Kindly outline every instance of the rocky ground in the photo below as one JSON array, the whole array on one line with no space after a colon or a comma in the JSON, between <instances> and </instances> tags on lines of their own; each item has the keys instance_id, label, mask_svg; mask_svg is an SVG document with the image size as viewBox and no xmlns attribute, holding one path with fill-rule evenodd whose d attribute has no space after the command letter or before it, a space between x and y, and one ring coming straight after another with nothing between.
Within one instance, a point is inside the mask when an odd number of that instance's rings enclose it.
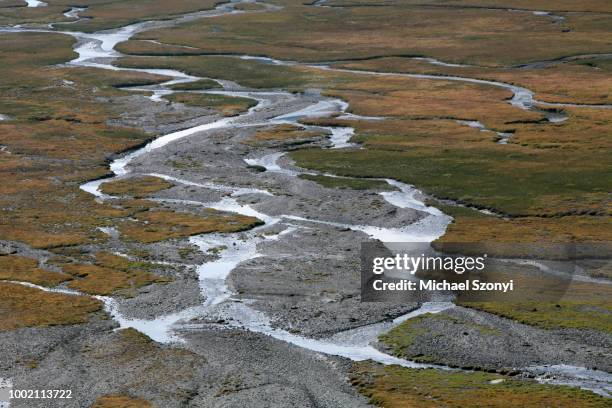
<instances>
[{"instance_id":1,"label":"rocky ground","mask_svg":"<svg viewBox=\"0 0 612 408\"><path fill-rule=\"evenodd\" d=\"M383 343L379 347L388 352L397 352L407 358L465 368L475 368L507 373L515 371L516 367L525 367L552 364L566 364L597 369L609 372L611 367L606 357L611 346L610 337L597 332L585 330L544 330L490 314L461 307L456 307L435 315L424 315L411 321L409 335L404 337L405 343L394 350ZM385 338L389 339L393 337L393 332Z\"/></svg>"},{"instance_id":2,"label":"rocky ground","mask_svg":"<svg viewBox=\"0 0 612 408\"><path fill-rule=\"evenodd\" d=\"M23 329L2 333L2 376L11 377L18 388L35 388L43 382L49 388L71 388L75 398L61 406L90 406L94 395L125 394L136 395L165 407L180 406L273 406L328 407L365 405L365 400L346 382L345 360L311 352L266 336L226 327L222 324L208 325L184 333L186 344L172 346L156 344L131 329L115 331L117 324L100 314L86 325ZM336 332L391 318L416 307L417 303L400 306L359 303L359 246L368 236L344 227L300 221L284 220L268 229L271 234L291 227L291 232L261 246L262 256L240 265L230 276L230 287L239 294L238 298L255 300L254 307L269 314L276 326L311 337L327 337ZM260 156L270 152L242 144L256 129L239 131L209 132L175 143L136 160L131 168L134 174L159 173L198 183L210 181L232 186L266 189L274 193L274 197L255 194L241 196L240 200L271 216L287 214L327 221L356 224L367 222L389 227L421 218L419 213L394 208L374 192L323 188L314 182L280 174L267 174L249 169L243 158ZM149 244L126 242L116 234L103 245L85 248L81 251L125 253L143 252L148 254L146 260L160 263L157 272L172 278L171 283L150 285L139 289L136 296L118 300L121 312L128 318L150 319L198 305L203 302L194 266L214 258L215 254L202 254L185 238ZM214 202L224 194L215 190L178 184L155 194L151 198ZM145 102L142 97L131 97L132 101L151 107L150 115L137 115L145 121L177 108L164 102ZM4 244L3 251L42 260L52 257L52 253L32 250L25 246ZM278 105L266 109L261 115L275 115L305 103L297 98L293 105L281 99ZM173 209L197 213L199 209L190 204L166 204ZM44 401L16 402L14 406L50 406ZM175 165L188 156L190 166Z\"/></svg>"},{"instance_id":3,"label":"rocky ground","mask_svg":"<svg viewBox=\"0 0 612 408\"><path fill-rule=\"evenodd\" d=\"M165 407L191 406L196 407L231 407L250 406L255 402L260 406L332 407L343 406L366 406L365 401L347 383L343 374L345 363L332 358L325 358L268 337L234 330L208 331L188 335L189 347L160 346L134 330L112 331L114 324L107 320L96 319L91 324L40 329L27 329L2 333L1 340L4 345L1 352L2 373L9 373L20 389L37 388L43 383L49 389L73 389L73 399L54 403L42 400L14 401L12 406L35 407L80 407L92 405L96 395L120 394L135 395Z\"/></svg>"},{"instance_id":4,"label":"rocky ground","mask_svg":"<svg viewBox=\"0 0 612 408\"><path fill-rule=\"evenodd\" d=\"M297 138L257 140L259 132L273 132L278 125L272 118L302 109L326 98L315 88L302 93L271 92L257 95L233 82L221 81L226 90L246 92L242 95L259 99L259 109L235 118L232 126L196 133L135 158L128 164L124 181L145 176L163 178L171 187L144 194L106 199L116 209L154 202L156 211L206 218L209 207L228 212L246 211L266 224L246 231L224 234L222 244L203 250L186 234L158 240L128 239L124 233L126 223L139 221L137 212L120 219L121 225L97 228L108 238L57 248L38 249L12 241L0 241L0 254L33 259L45 270L60 273L62 261L94 262L98 254L111 254L134 263L137 270L142 263L159 279L110 293L87 292L105 304L83 324L22 328L0 331L0 378L11 378L17 389L73 389L73 399L62 401L28 400L11 402L14 407L91 407L99 397L144 399L159 407L353 407L366 406L370 402L349 382L356 365L345 359L294 345L300 341L339 341L350 346L374 332L370 325L390 329L392 319L418 309L424 300L415 298L401 305L360 302L360 245L372 240L362 227L385 228L412 225L428 217L424 211L395 207L381 196L382 187L341 188L300 177L309 171L297 167L285 153L307 147L332 148L329 129L317 127ZM522 323L479 310L456 305L438 313L418 316L393 329L376 344L377 350L412 361L509 374L530 366L568 364L610 372L611 336L596 330L573 328L546 328ZM98 102L115 107L119 114L105 124L113 127L126 126L149 132L152 137L221 120L220 111L151 98L147 90L137 94L100 97ZM256 241L254 255L240 260L227 278L228 297L216 304L206 304L213 298L203 295L212 283L200 277L228 246L237 247ZM176 325L174 342L158 342L133 328L144 322L160 322L191 309L198 312L185 315ZM116 304L114 319L110 316L107 293ZM273 332L294 341L284 341L265 334ZM65 291L75 282L63 282L58 288ZM144 220L143 230L158 228ZM376 380L367 372L368 382Z\"/></svg>"},{"instance_id":5,"label":"rocky ground","mask_svg":"<svg viewBox=\"0 0 612 408\"><path fill-rule=\"evenodd\" d=\"M275 240L262 241L257 248L260 256L242 263L231 272L228 282L237 302L246 302L268 316L273 326L311 338L327 338L339 332L394 318L418 307L419 301L402 305L359 302L359 244L371 239L364 233L350 229L343 224L391 227L413 223L425 217L420 211L395 208L375 191L331 188L297 177L291 162L284 157L278 161L287 172L264 171L248 164L244 159L256 159L294 145L249 144L254 134L266 126L243 127L237 129L202 132L137 158L129 166L131 176L156 174L172 178L174 186L148 196L167 208L198 214L202 207L193 203L215 203L229 194L203 185L210 183L269 191L273 196L254 192L237 197L238 202L278 220L260 232L265 236L284 232ZM366 405L366 400L347 384L348 361L316 353L261 334L241 330L222 318L196 318L179 329L184 342L175 346L158 344L132 329L116 330L117 324L100 313L86 325L23 329L2 333L2 375L11 377L20 388L35 388L43 382L50 388L69 388L75 390L75 398L61 406L90 406L94 395L133 394L164 407L183 406L203 407L274 406L326 407ZM400 349L378 344L381 350L419 361L463 367L510 372L515 368L543 364L567 363L609 370L604 361L610 339L586 332L541 330L482 312L457 307L436 315L426 315L413 321L416 330L412 343ZM151 319L200 305L203 301L196 271L197 265L217 258L214 252L202 253L186 238L147 244L124 241L118 233L110 232L110 239L103 244L80 248L88 252L143 253L143 259L158 264L157 272L172 279L169 283L144 286L133 297L117 298L120 311L127 318ZM181 110L180 105L150 101L140 95L121 100L135 106L123 119L128 123L165 132L214 120L199 109ZM270 98L270 105L241 124L256 123L312 102L309 96L291 97L281 95ZM2 252L14 253L43 261L53 254L6 242ZM14 406L50 406L44 401L16 402ZM328 139L317 137L310 144L329 146ZM242 233L236 233L235 240L242 240Z\"/></svg>"}]
</instances>

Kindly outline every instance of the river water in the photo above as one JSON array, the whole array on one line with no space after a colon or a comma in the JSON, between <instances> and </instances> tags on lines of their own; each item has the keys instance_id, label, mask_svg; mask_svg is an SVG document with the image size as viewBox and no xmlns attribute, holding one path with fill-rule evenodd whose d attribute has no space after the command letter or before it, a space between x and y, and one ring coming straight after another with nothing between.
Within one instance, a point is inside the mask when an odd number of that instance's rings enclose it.
<instances>
[{"instance_id":1,"label":"river water","mask_svg":"<svg viewBox=\"0 0 612 408\"><path fill-rule=\"evenodd\" d=\"M248 302L234 302L226 280L233 269L241 263L260 256L257 246L267 240L285 239L299 226L289 226L276 235L261 235L260 231L278 223L296 222L339 226L362 232L373 238L386 242L431 242L444 234L451 218L435 208L428 206L420 199L423 195L412 186L393 180L386 180L396 191L380 193L387 202L399 208L409 208L424 212L426 217L408 226L392 228L364 225L350 225L300 217L289 214L271 217L237 200L243 194L272 194L268 191L209 183L195 183L167 175L155 173L154 175L176 183L202 187L232 193L218 202L182 202L256 217L264 221L264 225L242 234L241 241L228 234L209 234L191 237L190 241L204 252L212 248L227 248L220 251L218 259L198 266L200 289L205 300L201 305L149 320L125 318L114 298L98 296L106 310L121 327L132 327L163 343L179 343L184 341L181 332L197 329L200 325L186 322L192 319L213 316L231 317L230 325L266 335L317 352L345 357L355 361L370 359L385 364L397 364L405 367L450 369L444 366L417 363L388 355L371 346L380 335L406 320L425 313L437 313L455 306L447 300L425 303L420 308L389 322L378 323L342 332L323 340L304 337L273 327L266 314L251 307ZM224 95L249 97L257 100L257 105L238 117L225 118L165 135L156 139L145 146L113 161L109 167L116 177L126 176L130 171L129 164L135 159L183 138L216 130L289 123L308 128L298 123L299 119L345 114L349 104L339 99L321 97L316 102L290 113L255 121L252 119L271 103L273 97L300 98L288 92L223 91L204 91ZM168 27L181 22L239 12L233 8L241 1L221 5L211 11L192 13L173 20L142 22L118 29L95 33L64 32L78 39L75 49L79 56L68 65L113 70L126 70L168 76L171 80L153 88L153 98L159 100L173 92L169 85L196 81L200 78L170 69L128 69L115 67L110 63L120 55L114 48L120 42L126 41L137 33L153 28ZM608 373L571 366L548 366L544 367L526 367L522 371L534 373L543 382L574 385L606 395L611 393L612 376ZM505 88L514 93L509 103L518 108L528 110L539 110L533 92L525 88L499 82L452 76L443 77L428 75L383 73L332 68L325 65L307 65L320 69L364 75L390 75L414 78L467 82ZM304 173L300 170L285 168L279 162L285 153L280 152L247 160L248 164L264 166L268 172L278 172L294 178ZM332 148L353 149L358 147L349 141L355 130L350 127L325 127L331 135ZM99 186L113 178L86 183L80 187L101 200L110 198L100 192ZM259 60L263 62L281 65L293 65L297 63L244 55L237 58ZM473 122L465 124L489 132L483 124ZM69 294L79 293L61 289L51 290ZM566 104L546 104L553 107L571 106ZM3 31L27 31L18 27ZM565 118L547 116L554 122ZM29 6L36 7L37 1L28 1ZM44 290L50 290L36 285L24 284ZM76 17L79 11L75 10L70 17ZM510 136L500 136L502 142ZM376 120L381 118L364 118L370 120Z\"/></svg>"}]
</instances>

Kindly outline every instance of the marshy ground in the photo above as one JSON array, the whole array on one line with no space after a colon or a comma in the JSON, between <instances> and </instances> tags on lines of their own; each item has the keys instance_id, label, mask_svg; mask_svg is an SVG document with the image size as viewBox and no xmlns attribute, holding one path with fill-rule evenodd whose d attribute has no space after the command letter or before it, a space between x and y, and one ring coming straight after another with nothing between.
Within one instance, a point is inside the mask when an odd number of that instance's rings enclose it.
<instances>
[{"instance_id":1,"label":"marshy ground","mask_svg":"<svg viewBox=\"0 0 612 408\"><path fill-rule=\"evenodd\" d=\"M127 3L108 0L48 1L46 7L28 7L18 0L0 3L0 25L35 29L0 33L0 208L0 312L0 377L12 378L17 388L72 388L76 398L61 406L87 407L262 406L483 406L499 399L501 406L609 406L612 330L609 261L581 263L584 277L553 302L540 302L536 267L516 266L533 292L514 302L463 302L445 311L415 317L380 336L376 349L406 360L454 367L462 370L416 369L347 359L314 351L254 329L236 311L243 305L283 333L322 341L403 315L430 299L416 299L401 305L360 303L359 244L373 237L353 226L388 228L415 225L428 217L424 210L396 207L379 193L398 190L383 179L392 179L418 187L427 202L454 218L437 244L479 241L604 243L612 241L610 148L612 129L611 5L596 1L428 1L326 0L309 4L291 0L236 4L234 13L145 29L117 45L113 61L101 60L102 67L69 66L77 40L63 31L90 33L212 9L217 2L140 0ZM113 176L108 164L157 137L226 119L237 121L235 126L198 132L129 160L126 173L101 184L98 198L80 188L87 181ZM198 314L207 301L201 272L229 251L254 243L257 255L237 261L226 280L232 296ZM580 366L605 375L595 390L608 398L578 388L536 382L533 366ZM109 300L126 320L149 321L195 309L175 326L179 343L149 337L110 313ZM276 123L274 119L335 97L349 106L295 123ZM354 128L348 148L333 149L333 129ZM516 106L511 85L533 91L533 106ZM183 71L200 79L160 86L173 77L162 69ZM15 401L11 406L49 406L43 401ZM198 236L219 244L199 247ZM110 70L108 63L115 67L161 71Z\"/></svg>"}]
</instances>

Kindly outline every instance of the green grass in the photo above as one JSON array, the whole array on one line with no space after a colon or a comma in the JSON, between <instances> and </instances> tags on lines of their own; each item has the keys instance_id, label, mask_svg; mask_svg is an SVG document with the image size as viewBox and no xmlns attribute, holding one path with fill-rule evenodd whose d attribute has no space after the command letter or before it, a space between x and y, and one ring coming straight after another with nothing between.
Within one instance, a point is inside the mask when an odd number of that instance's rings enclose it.
<instances>
[{"instance_id":1,"label":"green grass","mask_svg":"<svg viewBox=\"0 0 612 408\"><path fill-rule=\"evenodd\" d=\"M180 93L175 93L167 97L167 99L173 102L177 102L192 106L216 109L220 111L226 116L234 116L246 111L251 107L256 106L257 102L253 99L212 94Z\"/></svg>"},{"instance_id":2,"label":"green grass","mask_svg":"<svg viewBox=\"0 0 612 408\"><path fill-rule=\"evenodd\" d=\"M468 373L427 369L413 369L396 366L382 366L367 362L355 363L350 375L351 381L374 405L389 408L420 407L427 408L450 407L481 407L516 408L565 407L602 408L610 406L610 400L590 392L565 386L556 386L540 384L532 380L521 380L500 375L477 372Z\"/></svg>"},{"instance_id":3,"label":"green grass","mask_svg":"<svg viewBox=\"0 0 612 408\"><path fill-rule=\"evenodd\" d=\"M192 82L175 84L170 86L171 89L176 90L181 90L185 91L194 90L203 90L208 89L221 88L221 85L217 82L213 80L207 79L204 79Z\"/></svg>"},{"instance_id":4,"label":"green grass","mask_svg":"<svg viewBox=\"0 0 612 408\"><path fill-rule=\"evenodd\" d=\"M322 186L328 188L363 190L394 190L394 188L384 181L359 178L339 178L320 175L313 175L303 174L298 177L308 180L313 181Z\"/></svg>"},{"instance_id":5,"label":"green grass","mask_svg":"<svg viewBox=\"0 0 612 408\"><path fill-rule=\"evenodd\" d=\"M426 328L419 327L421 322L426 319L430 318L435 315L427 314L422 316L418 316L405 322L379 337L379 341L392 349L394 355L402 357L405 357L405 350L413 345L420 337L428 332Z\"/></svg>"},{"instance_id":6,"label":"green grass","mask_svg":"<svg viewBox=\"0 0 612 408\"><path fill-rule=\"evenodd\" d=\"M473 322L469 321L464 321L452 316L444 314L434 314L428 313L409 320L397 326L390 331L380 336L379 341L390 347L394 355L404 358L414 356L409 356L405 353L411 346L418 342L420 337L427 334L428 330L423 324L428 321L440 321L447 322L451 324L460 324L467 325L475 329L484 336L498 336L502 334L496 329ZM425 358L421 357L414 359L423 362L432 362L433 356L425 356Z\"/></svg>"},{"instance_id":7,"label":"green grass","mask_svg":"<svg viewBox=\"0 0 612 408\"><path fill-rule=\"evenodd\" d=\"M125 57L117 61L115 65L123 67L140 68L164 68L177 69L188 73L192 75L236 81L242 85L255 88L274 88L301 89L306 85L308 77L302 72L293 68L266 64L251 60L241 60L237 58L229 57L183 56L173 57Z\"/></svg>"},{"instance_id":8,"label":"green grass","mask_svg":"<svg viewBox=\"0 0 612 408\"><path fill-rule=\"evenodd\" d=\"M585 60L578 62L578 64L596 68L607 72L612 72L612 60L608 59L591 59L589 60Z\"/></svg>"},{"instance_id":9,"label":"green grass","mask_svg":"<svg viewBox=\"0 0 612 408\"><path fill-rule=\"evenodd\" d=\"M590 159L587 164L572 151L560 153L550 157L511 150L501 150L494 145L490 148L452 149L438 148L415 148L408 151L395 151L368 149L348 152L316 149L301 150L290 153L298 166L345 176L361 177L393 178L418 186L427 192L441 198L451 198L475 205L483 206L514 215L534 215L557 212L553 206L548 210L539 207L543 197L550 196L574 201L574 208L579 208L581 198L591 196L599 197L602 206L605 200L607 186L612 185L612 172L603 172L601 167L606 161L606 151L589 152ZM512 172L502 170L507 166L512 166Z\"/></svg>"},{"instance_id":10,"label":"green grass","mask_svg":"<svg viewBox=\"0 0 612 408\"><path fill-rule=\"evenodd\" d=\"M601 300L590 301L586 296L582 301L543 302L536 301L516 303L512 302L465 302L460 305L477 309L502 316L525 324L546 329L590 329L612 334L612 305L609 301ZM594 291L599 290L593 286Z\"/></svg>"}]
</instances>

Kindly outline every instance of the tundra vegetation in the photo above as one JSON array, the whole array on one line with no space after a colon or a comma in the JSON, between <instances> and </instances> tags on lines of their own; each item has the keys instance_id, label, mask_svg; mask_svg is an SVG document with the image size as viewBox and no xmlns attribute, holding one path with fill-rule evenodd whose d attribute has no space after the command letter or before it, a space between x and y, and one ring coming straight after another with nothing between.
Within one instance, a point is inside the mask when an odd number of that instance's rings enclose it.
<instances>
[{"instance_id":1,"label":"tundra vegetation","mask_svg":"<svg viewBox=\"0 0 612 408\"><path fill-rule=\"evenodd\" d=\"M168 29L148 31L137 35L136 40L155 40L163 43L190 46L207 53L229 53L267 56L280 59L307 61L327 61L401 55L428 56L448 62L490 66L505 66L581 54L609 52L609 40L610 6L594 1L597 12L582 12L562 13L566 20L556 25L549 16L506 11L516 2L494 2L497 9L463 7L458 10L452 7L432 7L425 1L382 3L383 7L375 1L364 0L361 7L317 7L294 0L278 0L277 4L285 8L271 13L248 13L223 16L207 22L196 21ZM564 9L557 2L543 1L558 10L572 10L589 7L582 3ZM531 3L526 9L541 10Z\"/></svg>"},{"instance_id":2,"label":"tundra vegetation","mask_svg":"<svg viewBox=\"0 0 612 408\"><path fill-rule=\"evenodd\" d=\"M108 395L97 398L92 408L151 408L154 406L146 400L139 398L134 398L129 396L123 395Z\"/></svg>"},{"instance_id":3,"label":"tundra vegetation","mask_svg":"<svg viewBox=\"0 0 612 408\"><path fill-rule=\"evenodd\" d=\"M328 188L350 189L359 190L377 190L384 191L393 190L394 188L389 185L386 181L361 178L344 178L332 177L321 175L311 175L305 174L300 176L301 179L309 180Z\"/></svg>"},{"instance_id":4,"label":"tundra vegetation","mask_svg":"<svg viewBox=\"0 0 612 408\"><path fill-rule=\"evenodd\" d=\"M254 60L243 60L228 56L176 55L168 54L162 51L162 55L156 56L130 56L122 58L115 62L116 65L127 68L139 68L143 67L154 68L166 68L177 69L192 75L206 77L236 81L245 86L256 88L283 88L293 90L303 90L309 79L307 75L297 68L263 64ZM124 43L120 43L118 47L123 52L129 52L129 48L124 50L123 46L130 47L133 41L129 41Z\"/></svg>"},{"instance_id":5,"label":"tundra vegetation","mask_svg":"<svg viewBox=\"0 0 612 408\"><path fill-rule=\"evenodd\" d=\"M100 231L99 227L118 226L127 241L150 242L207 232L244 230L260 223L254 218L211 211L204 216L176 212L142 198L173 185L161 179L152 177L137 177L103 183L102 192L119 197L106 203L97 202L79 188L80 183L108 175L107 158L145 142L153 136L139 129L114 125L128 106L124 100L126 93L117 89L122 86L155 84L164 81L167 77L131 72L112 72L86 68L70 68L59 65L76 57L72 49L75 40L66 35L41 33L4 33L0 45L0 88L0 111L11 120L0 121L0 143L4 148L0 155L0 170L4 181L0 193L0 234L3 239L24 243L33 248L55 252L58 256L50 261L55 268L49 269L35 260L14 255L0 256L0 280L25 282L52 287L67 281L67 287L91 294L132 296L139 287L154 283L166 283L169 279L156 275L153 267L104 253L89 253L78 248L107 241L108 237ZM85 297L46 292L3 282L0 308L12 316L2 327L6 329L41 325L72 324L86 321L88 313L101 310L101 302Z\"/></svg>"},{"instance_id":6,"label":"tundra vegetation","mask_svg":"<svg viewBox=\"0 0 612 408\"><path fill-rule=\"evenodd\" d=\"M402 76L395 73L458 76L503 82L532 89L535 99L545 102L593 105L610 103L612 84L609 61L596 55L609 53L610 7L599 2L449 1L414 2L329 0L319 7L292 1L280 1L284 8L275 13L224 16L208 24L190 23L168 29L148 31L119 46L123 52L133 55L118 62L123 66L178 66L194 74L219 77L262 88L279 87L294 90L316 88L349 102L352 114L383 117L387 120L332 119L310 120L311 124L355 127L356 133L352 140L364 148L350 151L310 149L293 150L289 156L301 167L362 180L391 177L415 185L438 201L431 201L455 218L441 242L603 242L611 240L609 186L612 182L609 159L612 113L610 109L542 106L542 111L524 111L508 104L511 91L490 85ZM577 328L610 332L612 322L607 318L612 308L607 292L595 284L576 283L563 299L549 303L523 299L512 302L472 302L465 305L546 329ZM205 55L210 53L263 55L287 61L326 62L346 71L332 72L302 65L282 66L261 63L258 71L267 73L263 81L248 73L255 62ZM344 184L346 179L302 176L327 186ZM151 42L189 46L179 56ZM551 124L545 117L546 110L568 116L566 121ZM480 121L489 131L471 128L458 121ZM415 57L428 57L463 66L442 66ZM511 136L506 144L499 144L498 131ZM586 56L554 63L558 59L575 55ZM381 399L376 402L391 406L400 404ZM550 11L560 19L533 12ZM217 69L224 59L231 69ZM377 76L352 71L378 71ZM476 209L487 209L495 215L485 215ZM283 73L282 82L271 72ZM520 12L508 12L508 8L524 9Z\"/></svg>"},{"instance_id":7,"label":"tundra vegetation","mask_svg":"<svg viewBox=\"0 0 612 408\"><path fill-rule=\"evenodd\" d=\"M459 407L474 406L505 407L512 406L529 407L577 405L583 407L605 407L609 405L607 399L575 388L544 385L531 381L524 381L500 375L479 372L467 373L429 369L412 369L395 366L382 366L367 362L355 363L351 376L351 383L359 388L370 400L372 404L385 407L404 407L408 406L429 407Z\"/></svg>"},{"instance_id":8,"label":"tundra vegetation","mask_svg":"<svg viewBox=\"0 0 612 408\"><path fill-rule=\"evenodd\" d=\"M509 89L442 78L425 79L396 74L423 74L493 80L530 88L538 101L593 105L612 103L612 64L603 54L611 52L612 5L602 1L544 0L328 0L320 7L295 0L277 0L283 8L272 12L235 14L144 32L117 47L128 56L115 60L116 66L178 69L194 75L235 81L246 87L295 91L313 90L348 101L352 114L385 118L374 121L348 117L308 121L325 126L353 126L357 132L352 140L364 149L350 151L308 148L292 151L290 157L301 167L348 177L302 176L325 187L380 190L385 184L372 178L393 178L415 185L431 197L432 203L455 218L441 242L497 241L502 242L611 242L612 222L609 195L612 110L593 107L541 107L568 115L566 122L548 123L543 111L524 111L508 104ZM262 223L255 218L209 210L188 214L146 199L173 184L153 177L135 177L102 184L102 192L117 197L102 204L78 188L83 182L108 175L108 159L156 136L137 128L117 125L122 114L129 109L122 86L157 84L168 78L142 73L62 66L75 57L73 38L65 34L31 33L3 33L0 49L0 113L11 119L0 121L0 170L3 182L0 191L0 237L57 256L44 265L31 258L9 254L0 257L0 308L8 317L0 323L1 330L83 323L101 316L102 303L91 297L47 292L15 283L24 282L49 287L61 284L88 294L132 296L139 287L170 282L158 274L154 265L104 252L87 252L90 247L110 239L99 228L115 226L123 241L150 244L203 233L244 231ZM355 364L351 381L374 403L383 406L474 406L512 403L517 406L607 406L609 402L586 391L543 385L494 374L451 372L382 367L367 362ZM188 0L177 1L47 0L48 7L30 8L15 0L0 5L0 25L19 24L35 27L55 23L59 29L90 32L212 8L217 2ZM503 303L483 302L461 304L547 330L577 329L611 333L612 297L593 283L576 282L560 301L545 303L532 299ZM143 354L184 362L188 368L203 363L184 350L161 348L133 329L115 332L112 346L88 349L93 358L138 361ZM211 109L228 117L253 107L253 100L189 92L219 87L215 81L203 80L188 84L175 84L171 101ZM298 127L280 127L256 133L244 143L256 145L316 137ZM419 325L426 316L398 327L381 339L400 353L419 335ZM151 406L148 402L132 395L100 396L94 407ZM239 53L309 63L326 62L341 72L300 64L286 66L236 58ZM77 23L62 14L72 7L86 7ZM164 363L151 367L144 363L138 367L172 377ZM415 57L428 57L463 66L440 66ZM470 127L459 121L480 121L490 132ZM507 144L499 144L496 132L511 134ZM561 18L532 13L546 10ZM475 209L489 209L493 216Z\"/></svg>"},{"instance_id":9,"label":"tundra vegetation","mask_svg":"<svg viewBox=\"0 0 612 408\"><path fill-rule=\"evenodd\" d=\"M56 23L58 28L64 30L90 32L121 27L142 21L153 20L164 20L187 13L212 9L219 2L215 0L178 0L171 3L161 0L136 0L128 3L115 0L49 0L46 7L27 8L24 1L20 1L12 7L4 2L0 8L0 25L15 24L38 26L45 26L49 23ZM85 8L79 14L80 19L76 19L64 16L64 12L74 7Z\"/></svg>"},{"instance_id":10,"label":"tundra vegetation","mask_svg":"<svg viewBox=\"0 0 612 408\"><path fill-rule=\"evenodd\" d=\"M133 177L126 179L117 180L106 182L102 184L100 190L105 194L113 196L129 196L135 198L142 198L153 193L172 187L174 185L158 177L150 176L145 176L143 177Z\"/></svg>"},{"instance_id":11,"label":"tundra vegetation","mask_svg":"<svg viewBox=\"0 0 612 408\"><path fill-rule=\"evenodd\" d=\"M252 146L294 146L308 143L328 136L326 132L321 131L305 130L298 126L287 124L280 125L277 125L271 128L267 128L259 130L252 136L242 143Z\"/></svg>"},{"instance_id":12,"label":"tundra vegetation","mask_svg":"<svg viewBox=\"0 0 612 408\"><path fill-rule=\"evenodd\" d=\"M0 283L1 305L4 317L0 325L0 330L13 330L24 327L64 325L83 323L90 319L90 314L102 310L102 302L86 296L75 296L58 293L49 293L40 290L11 283Z\"/></svg>"},{"instance_id":13,"label":"tundra vegetation","mask_svg":"<svg viewBox=\"0 0 612 408\"><path fill-rule=\"evenodd\" d=\"M256 101L252 99L211 94L183 93L176 93L169 96L167 99L171 101L192 106L207 107L215 109L219 111L225 116L235 116L246 111L250 108L256 105Z\"/></svg>"}]
</instances>

